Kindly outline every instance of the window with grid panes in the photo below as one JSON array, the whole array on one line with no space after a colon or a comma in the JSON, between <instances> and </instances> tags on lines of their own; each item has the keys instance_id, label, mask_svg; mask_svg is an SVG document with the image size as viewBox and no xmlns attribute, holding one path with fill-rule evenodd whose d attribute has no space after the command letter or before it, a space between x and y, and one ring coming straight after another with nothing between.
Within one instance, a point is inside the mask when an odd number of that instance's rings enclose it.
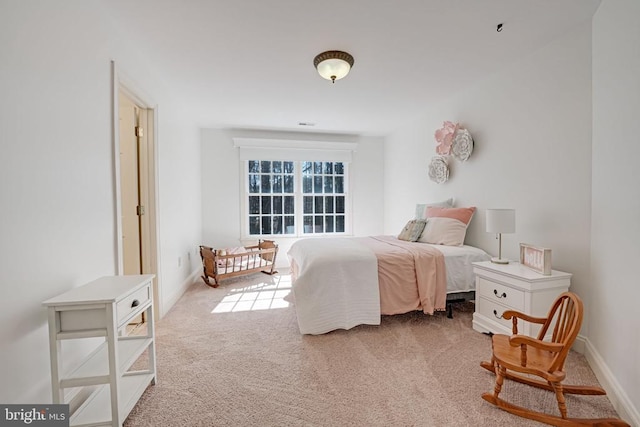
<instances>
[{"instance_id":1,"label":"window with grid panes","mask_svg":"<svg viewBox=\"0 0 640 427\"><path fill-rule=\"evenodd\" d=\"M248 231L250 235L283 235L344 233L346 229L346 164L342 162L313 162L249 160L247 164L248 194Z\"/></svg>"},{"instance_id":2,"label":"window with grid panes","mask_svg":"<svg viewBox=\"0 0 640 427\"><path fill-rule=\"evenodd\" d=\"M345 171L344 164L340 162L301 162L302 172L303 228L303 234L345 233Z\"/></svg>"},{"instance_id":3,"label":"window with grid panes","mask_svg":"<svg viewBox=\"0 0 640 427\"><path fill-rule=\"evenodd\" d=\"M249 160L248 165L248 193L249 235L295 234L295 223L294 162L288 161L261 161Z\"/></svg>"}]
</instances>

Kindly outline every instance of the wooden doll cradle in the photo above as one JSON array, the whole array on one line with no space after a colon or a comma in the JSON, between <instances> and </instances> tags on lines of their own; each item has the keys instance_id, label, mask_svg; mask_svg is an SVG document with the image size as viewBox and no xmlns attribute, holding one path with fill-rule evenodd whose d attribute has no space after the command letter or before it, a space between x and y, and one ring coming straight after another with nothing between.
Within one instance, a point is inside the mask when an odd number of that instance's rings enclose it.
<instances>
[{"instance_id":1,"label":"wooden doll cradle","mask_svg":"<svg viewBox=\"0 0 640 427\"><path fill-rule=\"evenodd\" d=\"M259 240L257 245L245 246L239 250L215 249L202 245L200 247L200 253L203 265L203 275L202 277L206 284L215 288L219 286L221 280L228 278L240 276L260 272L271 275L276 274L275 266L278 249L277 244L271 240ZM209 280L213 278L213 283Z\"/></svg>"}]
</instances>

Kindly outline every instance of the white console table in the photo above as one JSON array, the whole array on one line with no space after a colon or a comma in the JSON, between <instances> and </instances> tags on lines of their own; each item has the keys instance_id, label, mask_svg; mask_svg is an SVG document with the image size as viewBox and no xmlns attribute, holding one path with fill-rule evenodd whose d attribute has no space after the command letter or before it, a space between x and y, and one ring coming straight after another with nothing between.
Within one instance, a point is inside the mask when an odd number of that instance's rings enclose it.
<instances>
[{"instance_id":1,"label":"white console table","mask_svg":"<svg viewBox=\"0 0 640 427\"><path fill-rule=\"evenodd\" d=\"M43 302L48 310L52 389L53 403L68 403L70 407L70 426L102 425L120 427L149 384L156 384L156 371L152 275L133 275L103 277ZM84 339L104 336L104 342L70 371L62 372L63 361L62 340ZM146 311L146 334L126 336L125 328L130 321ZM130 367L146 352L148 358L145 369L133 371ZM74 393L64 391L74 387Z\"/></svg>"},{"instance_id":2,"label":"white console table","mask_svg":"<svg viewBox=\"0 0 640 427\"><path fill-rule=\"evenodd\" d=\"M535 317L545 317L557 297L563 292L568 291L572 274L554 270L551 275L542 275L518 263L498 264L487 261L473 263L473 269L476 276L476 306L473 318L473 330L485 333L498 333L512 335L512 320L506 320L501 316L506 310L515 310ZM518 320L518 327L519 333L536 337L541 326Z\"/></svg>"}]
</instances>

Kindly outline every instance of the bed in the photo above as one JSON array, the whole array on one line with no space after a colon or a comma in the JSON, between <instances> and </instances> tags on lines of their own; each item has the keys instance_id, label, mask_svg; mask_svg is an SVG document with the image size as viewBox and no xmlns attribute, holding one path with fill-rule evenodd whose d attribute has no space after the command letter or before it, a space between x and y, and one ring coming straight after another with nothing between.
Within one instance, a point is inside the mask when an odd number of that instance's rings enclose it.
<instances>
[{"instance_id":1,"label":"bed","mask_svg":"<svg viewBox=\"0 0 640 427\"><path fill-rule=\"evenodd\" d=\"M345 238L310 238L297 241L288 252L293 279L292 296L296 309L301 334L321 334L337 329L348 329L361 324L379 325L382 315L391 315L420 310L427 314L446 310L448 300L466 297L476 288L471 262L490 260L490 256L481 249L466 245L452 246L402 240L394 236L373 236Z\"/></svg>"}]
</instances>

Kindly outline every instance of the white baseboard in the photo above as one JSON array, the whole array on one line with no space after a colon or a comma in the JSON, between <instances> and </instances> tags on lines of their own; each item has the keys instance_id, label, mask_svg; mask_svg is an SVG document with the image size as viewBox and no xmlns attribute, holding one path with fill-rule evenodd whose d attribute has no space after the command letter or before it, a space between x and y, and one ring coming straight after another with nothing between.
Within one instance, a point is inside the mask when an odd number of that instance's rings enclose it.
<instances>
[{"instance_id":1,"label":"white baseboard","mask_svg":"<svg viewBox=\"0 0 640 427\"><path fill-rule=\"evenodd\" d=\"M164 317L164 316L177 302L180 298L186 291L195 281L200 274L202 270L201 268L197 268L183 281L179 287L164 303L162 307L162 312L160 317Z\"/></svg>"},{"instance_id":2,"label":"white baseboard","mask_svg":"<svg viewBox=\"0 0 640 427\"><path fill-rule=\"evenodd\" d=\"M609 399L621 418L635 427L640 427L640 413L621 386L604 361L602 357L588 339L581 336L578 336L574 344L573 349L578 352L584 354L587 361L601 385L605 390Z\"/></svg>"},{"instance_id":3,"label":"white baseboard","mask_svg":"<svg viewBox=\"0 0 640 427\"><path fill-rule=\"evenodd\" d=\"M578 335L572 347L572 350L584 355L586 350L586 343L587 339L584 337L580 335Z\"/></svg>"}]
</instances>

